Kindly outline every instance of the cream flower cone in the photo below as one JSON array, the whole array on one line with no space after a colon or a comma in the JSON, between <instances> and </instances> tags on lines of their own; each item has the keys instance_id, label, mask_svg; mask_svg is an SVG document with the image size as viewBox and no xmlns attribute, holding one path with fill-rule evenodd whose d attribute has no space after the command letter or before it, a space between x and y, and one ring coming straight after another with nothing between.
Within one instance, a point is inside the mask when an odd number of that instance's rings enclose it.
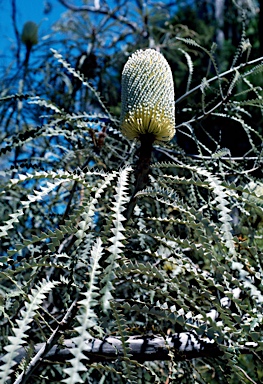
<instances>
[{"instance_id":1,"label":"cream flower cone","mask_svg":"<svg viewBox=\"0 0 263 384\"><path fill-rule=\"evenodd\" d=\"M174 87L172 73L168 63L162 54L153 49L137 50L128 60L124 67L122 74L122 106L120 122L122 133L129 139L140 139L141 135L148 134L153 134L155 142L162 142L171 140L175 133L175 116L174 93Z\"/></svg>"}]
</instances>

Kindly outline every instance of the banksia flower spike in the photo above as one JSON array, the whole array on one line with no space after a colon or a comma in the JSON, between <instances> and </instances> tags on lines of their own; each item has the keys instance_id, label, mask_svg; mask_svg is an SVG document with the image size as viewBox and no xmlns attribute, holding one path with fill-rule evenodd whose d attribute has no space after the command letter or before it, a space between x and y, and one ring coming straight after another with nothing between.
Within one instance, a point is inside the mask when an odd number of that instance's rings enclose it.
<instances>
[{"instance_id":1,"label":"banksia flower spike","mask_svg":"<svg viewBox=\"0 0 263 384\"><path fill-rule=\"evenodd\" d=\"M38 25L31 21L29 21L24 24L21 37L22 42L25 44L26 48L26 54L24 62L25 69L27 69L27 67L32 47L38 43Z\"/></svg>"},{"instance_id":2,"label":"banksia flower spike","mask_svg":"<svg viewBox=\"0 0 263 384\"><path fill-rule=\"evenodd\" d=\"M153 137L153 141L158 142L168 141L172 139L175 132L175 117L174 94L174 88L173 79L170 67L163 55L153 49L137 50L128 60L124 67L122 74L122 106L120 122L122 133L129 139L141 139L142 135L150 133Z\"/></svg>"},{"instance_id":3,"label":"banksia flower spike","mask_svg":"<svg viewBox=\"0 0 263 384\"><path fill-rule=\"evenodd\" d=\"M163 142L171 140L175 133L175 120L174 87L172 73L169 65L163 55L153 49L137 50L128 60L124 67L122 74L122 105L120 122L120 126L123 134L129 139L137 139L141 142L140 153L137 165L135 169L135 185L133 193L125 214L128 221L132 214L137 201L136 193L145 188L149 181L150 166L153 143Z\"/></svg>"},{"instance_id":4,"label":"banksia flower spike","mask_svg":"<svg viewBox=\"0 0 263 384\"><path fill-rule=\"evenodd\" d=\"M32 48L32 46L37 44L38 42L38 28L37 24L31 21L29 21L24 24L21 37L22 41L26 46L30 45Z\"/></svg>"}]
</instances>

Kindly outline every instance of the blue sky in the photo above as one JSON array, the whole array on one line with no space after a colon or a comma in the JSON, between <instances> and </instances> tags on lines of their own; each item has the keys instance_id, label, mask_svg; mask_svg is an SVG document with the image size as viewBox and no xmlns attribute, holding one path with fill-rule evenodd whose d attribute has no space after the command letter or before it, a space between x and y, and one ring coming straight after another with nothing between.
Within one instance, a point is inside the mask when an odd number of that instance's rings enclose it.
<instances>
[{"instance_id":1,"label":"blue sky","mask_svg":"<svg viewBox=\"0 0 263 384\"><path fill-rule=\"evenodd\" d=\"M19 32L21 32L23 26L26 21L33 21L40 25L40 37L46 34L53 23L59 18L60 14L66 10L57 0L15 0L17 11L16 21ZM1 65L6 64L14 57L12 49L16 43L12 19L12 0L0 0L0 61ZM51 6L50 12L45 14L44 12L49 3Z\"/></svg>"}]
</instances>

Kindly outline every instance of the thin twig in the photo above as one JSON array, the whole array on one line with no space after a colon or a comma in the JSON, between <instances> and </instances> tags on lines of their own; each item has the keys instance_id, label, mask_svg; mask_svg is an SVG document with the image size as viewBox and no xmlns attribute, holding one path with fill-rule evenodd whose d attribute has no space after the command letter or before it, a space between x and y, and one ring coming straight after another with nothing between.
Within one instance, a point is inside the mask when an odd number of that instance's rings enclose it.
<instances>
[{"instance_id":1,"label":"thin twig","mask_svg":"<svg viewBox=\"0 0 263 384\"><path fill-rule=\"evenodd\" d=\"M244 63L243 63L236 67L230 69L218 75L213 77L214 78L208 79L205 81L208 83L210 83L219 79L240 69L256 63L262 61L263 63L263 57L261 57L254 60ZM175 101L175 104L179 104L181 102L190 95L199 90L202 84L199 84L199 85L190 90L180 97Z\"/></svg>"},{"instance_id":2,"label":"thin twig","mask_svg":"<svg viewBox=\"0 0 263 384\"><path fill-rule=\"evenodd\" d=\"M237 365L236 368L240 370L246 378L248 380L252 383L254 384L258 384L249 376L248 375L241 367Z\"/></svg>"},{"instance_id":3,"label":"thin twig","mask_svg":"<svg viewBox=\"0 0 263 384\"><path fill-rule=\"evenodd\" d=\"M43 358L57 341L60 336L60 334L58 338L58 333L62 327L63 328L66 325L70 317L72 311L76 304L77 300L78 299L75 299L67 311L65 315L62 320L46 342L46 343L41 344L41 347L29 364L25 372L22 372L17 378L14 383L15 384L20 384L26 383L27 379L31 376L33 372L38 366L42 361Z\"/></svg>"},{"instance_id":4,"label":"thin twig","mask_svg":"<svg viewBox=\"0 0 263 384\"><path fill-rule=\"evenodd\" d=\"M16 0L12 0L12 20L15 34L17 42L17 48L16 52L17 66L18 68L20 65L20 57L21 41L19 32L17 27L16 18L17 13L16 4Z\"/></svg>"},{"instance_id":5,"label":"thin twig","mask_svg":"<svg viewBox=\"0 0 263 384\"><path fill-rule=\"evenodd\" d=\"M159 146L156 146L153 148L165 154L169 153L169 152L173 154L173 155L180 156L191 157L200 160L213 160L213 157L211 156L204 156L193 154L183 154L179 152L177 152L173 150L167 149L169 148L164 149ZM223 156L219 159L230 161L255 161L259 160L259 157L253 156L255 157L247 157L243 156L237 157L227 156Z\"/></svg>"},{"instance_id":6,"label":"thin twig","mask_svg":"<svg viewBox=\"0 0 263 384\"><path fill-rule=\"evenodd\" d=\"M185 165L183 163L169 153L164 150L160 148L155 148L160 152L161 152L174 161L181 165ZM236 169L235 174L239 175L246 174L253 172L261 168L260 164L259 166L254 167L251 169L243 171L237 171ZM184 155L187 156L191 156L198 159L203 160L205 159L212 160L212 157L205 156L191 155ZM230 161L235 159L233 158L223 157L219 158L225 160ZM248 160L245 158L240 158L240 159L244 160ZM258 160L258 158L255 158L255 160ZM226 173L225 173L225 175L230 175Z\"/></svg>"},{"instance_id":7,"label":"thin twig","mask_svg":"<svg viewBox=\"0 0 263 384\"><path fill-rule=\"evenodd\" d=\"M77 12L90 12L94 13L103 14L109 16L115 20L125 24L132 29L133 33L134 32L138 31L138 27L136 23L129 21L126 17L119 15L117 17L116 13L116 9L112 10L111 10L107 7L97 7L85 5L83 6L76 6L72 4L69 4L67 1L63 0L59 0L60 3L72 11Z\"/></svg>"}]
</instances>

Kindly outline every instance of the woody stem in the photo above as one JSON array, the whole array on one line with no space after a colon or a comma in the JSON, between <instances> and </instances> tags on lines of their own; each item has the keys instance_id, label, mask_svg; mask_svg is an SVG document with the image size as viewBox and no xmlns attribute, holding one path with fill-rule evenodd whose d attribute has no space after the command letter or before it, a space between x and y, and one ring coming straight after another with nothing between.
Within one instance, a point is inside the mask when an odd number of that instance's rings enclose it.
<instances>
[{"instance_id":1,"label":"woody stem","mask_svg":"<svg viewBox=\"0 0 263 384\"><path fill-rule=\"evenodd\" d=\"M136 196L137 192L145 188L149 181L149 175L151 158L152 148L153 150L154 135L149 133L140 136L141 145L140 150L139 159L135 171L135 187L132 196L125 213L125 217L129 220L132 214L136 204L137 200Z\"/></svg>"}]
</instances>

